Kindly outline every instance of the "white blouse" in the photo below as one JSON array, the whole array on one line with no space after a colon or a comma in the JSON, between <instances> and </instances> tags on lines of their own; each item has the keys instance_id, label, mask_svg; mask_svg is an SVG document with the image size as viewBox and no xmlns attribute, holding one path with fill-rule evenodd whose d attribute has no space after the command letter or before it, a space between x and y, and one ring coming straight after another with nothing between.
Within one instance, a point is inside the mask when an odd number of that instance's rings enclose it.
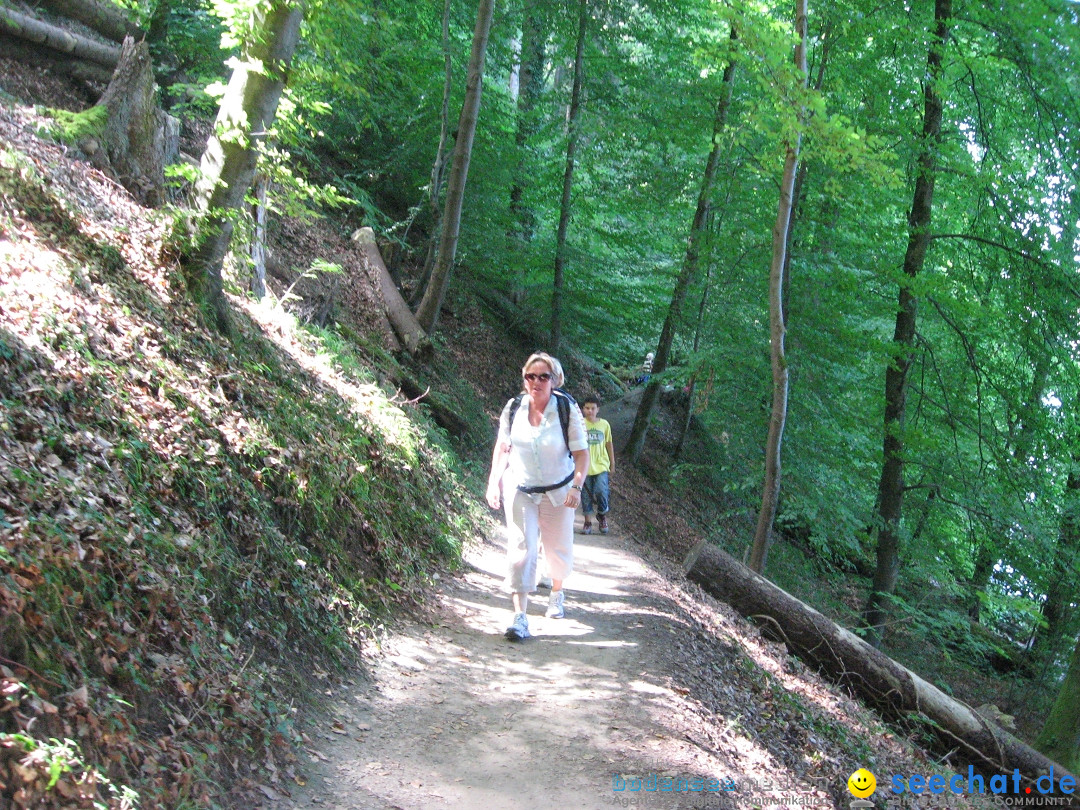
<instances>
[{"instance_id":1,"label":"white blouse","mask_svg":"<svg viewBox=\"0 0 1080 810\"><path fill-rule=\"evenodd\" d=\"M508 425L511 400L505 406L500 417L498 443L511 446L508 468L503 480L504 491L519 484L525 486L544 486L557 483L574 473L574 461L566 450L588 450L587 434L580 408L575 404L569 408L568 442L564 440L556 400L557 395L553 392L543 413L540 425L534 427L529 423L528 416L531 399L528 394L523 394L512 425ZM545 493L553 505L561 505L565 500L570 483Z\"/></svg>"}]
</instances>

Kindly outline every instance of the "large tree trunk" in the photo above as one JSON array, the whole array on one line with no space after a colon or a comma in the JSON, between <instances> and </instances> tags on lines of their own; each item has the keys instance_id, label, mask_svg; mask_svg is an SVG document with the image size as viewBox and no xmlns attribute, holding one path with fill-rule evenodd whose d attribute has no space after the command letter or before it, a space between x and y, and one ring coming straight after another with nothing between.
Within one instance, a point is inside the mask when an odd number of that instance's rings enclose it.
<instances>
[{"instance_id":1,"label":"large tree trunk","mask_svg":"<svg viewBox=\"0 0 1080 810\"><path fill-rule=\"evenodd\" d=\"M410 354L414 356L426 356L431 352L432 346L425 333L394 284L377 246L373 230L369 227L364 227L354 233L352 239L359 244L366 261L378 280L383 299L385 312L395 334Z\"/></svg>"},{"instance_id":2,"label":"large tree trunk","mask_svg":"<svg viewBox=\"0 0 1080 810\"><path fill-rule=\"evenodd\" d=\"M166 117L156 104L152 61L146 40L137 43L129 36L123 42L120 59L113 78L98 104L107 110L108 117L103 136L103 145L112 167L123 185L146 205L158 205L163 201L166 122Z\"/></svg>"},{"instance_id":3,"label":"large tree trunk","mask_svg":"<svg viewBox=\"0 0 1080 810\"><path fill-rule=\"evenodd\" d=\"M697 273L700 258L701 244L705 236L711 201L711 194L720 159L721 147L721 134L724 130L733 89L737 33L734 27L731 32L731 54L723 75L722 91L715 111L712 140L712 149L708 158L695 213L690 230L685 257L675 285L653 362L653 376L657 375L667 368L675 332L689 285ZM660 389L660 382L650 381L643 392L627 444L630 460L637 464L644 447L648 427Z\"/></svg>"},{"instance_id":4,"label":"large tree trunk","mask_svg":"<svg viewBox=\"0 0 1080 810\"><path fill-rule=\"evenodd\" d=\"M1080 770L1080 724L1076 721L1080 714L1080 638L1074 649L1066 677L1044 726L1035 744L1039 751L1073 771Z\"/></svg>"},{"instance_id":5,"label":"large tree trunk","mask_svg":"<svg viewBox=\"0 0 1080 810\"><path fill-rule=\"evenodd\" d=\"M925 83L922 150L918 158L914 197L909 220L909 239L903 266L905 277L900 290L893 340L892 361L886 370L883 458L877 501L878 505L877 563L871 593L864 610L863 620L869 631L868 637L875 647L881 643L881 631L887 617L889 600L895 591L899 570L898 554L904 485L904 436L908 371L911 365L916 323L917 301L912 284L923 268L930 237L930 227L935 180L935 157L942 127L943 103L937 91L952 11L951 0L935 0L935 32L928 54L928 78Z\"/></svg>"},{"instance_id":6,"label":"large tree trunk","mask_svg":"<svg viewBox=\"0 0 1080 810\"><path fill-rule=\"evenodd\" d=\"M127 36L131 36L137 40L145 38L145 33L127 17L119 7L110 2L99 2L99 0L38 0L39 4L61 15L81 22L100 34L120 44Z\"/></svg>"},{"instance_id":7,"label":"large tree trunk","mask_svg":"<svg viewBox=\"0 0 1080 810\"><path fill-rule=\"evenodd\" d=\"M49 49L110 68L115 68L120 58L120 48L75 35L65 30L4 6L0 6L0 31L26 40Z\"/></svg>"},{"instance_id":8,"label":"large tree trunk","mask_svg":"<svg viewBox=\"0 0 1080 810\"><path fill-rule=\"evenodd\" d=\"M773 537L773 525L778 507L781 483L781 448L787 413L789 378L785 349L786 316L784 307L785 273L796 176L801 142L802 110L800 106L796 133L787 140L785 162L781 183L777 217L773 229L769 288L771 365L773 386L771 414L766 446L765 474L762 501L749 562L750 568L758 573L763 572ZM801 78L801 89L805 90L807 73L806 58L807 24L806 0L797 0L795 25L798 38L795 50L795 62Z\"/></svg>"},{"instance_id":9,"label":"large tree trunk","mask_svg":"<svg viewBox=\"0 0 1080 810\"><path fill-rule=\"evenodd\" d=\"M587 0L580 0L576 51L570 108L568 117L566 158L556 239L552 303L551 352L559 354L562 338L562 305L564 285L566 239L570 215L575 156L579 135L580 101L584 67L584 51L587 17Z\"/></svg>"},{"instance_id":10,"label":"large tree trunk","mask_svg":"<svg viewBox=\"0 0 1080 810\"><path fill-rule=\"evenodd\" d=\"M988 771L1010 774L1016 768L1030 782L1053 766L1056 780L1064 773L1062 767L960 702L948 696L844 628L761 577L719 549L701 543L687 560L688 577L715 597L731 605L739 613L760 623L766 633L784 642L791 652L843 685L890 719L899 720L916 711L929 719L938 736L942 750L959 753L966 760L983 764Z\"/></svg>"},{"instance_id":11,"label":"large tree trunk","mask_svg":"<svg viewBox=\"0 0 1080 810\"><path fill-rule=\"evenodd\" d=\"M233 231L232 213L240 209L254 177L258 158L258 145L270 129L287 79L289 65L297 44L305 6L285 0L271 0L259 7L255 31L258 38L246 49L241 62L235 67L221 104L215 125L215 133L209 141L200 165L201 177L196 189L197 202L206 216L198 235L198 248L186 261L191 271L189 275L204 285L203 293L221 330L228 331L230 326L222 279L222 269Z\"/></svg>"},{"instance_id":12,"label":"large tree trunk","mask_svg":"<svg viewBox=\"0 0 1080 810\"><path fill-rule=\"evenodd\" d=\"M482 84L487 45L493 13L494 0L480 0L474 34L463 106L459 119L453 159L446 197L438 257L416 314L419 324L428 333L433 331L444 299L455 257L472 146L481 102Z\"/></svg>"}]
</instances>

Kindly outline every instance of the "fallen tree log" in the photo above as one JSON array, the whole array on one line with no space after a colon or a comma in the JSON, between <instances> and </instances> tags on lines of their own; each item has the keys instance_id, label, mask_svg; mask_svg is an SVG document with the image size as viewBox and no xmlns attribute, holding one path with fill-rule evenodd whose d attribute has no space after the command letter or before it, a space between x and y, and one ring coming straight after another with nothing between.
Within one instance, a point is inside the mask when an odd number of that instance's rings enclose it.
<instances>
[{"instance_id":1,"label":"fallen tree log","mask_svg":"<svg viewBox=\"0 0 1080 810\"><path fill-rule=\"evenodd\" d=\"M38 0L38 3L59 15L79 21L101 35L118 43L122 43L126 35L138 39L145 38L145 32L132 22L119 7L109 2L100 2L96 0Z\"/></svg>"},{"instance_id":2,"label":"fallen tree log","mask_svg":"<svg viewBox=\"0 0 1080 810\"><path fill-rule=\"evenodd\" d=\"M853 634L757 574L726 553L703 542L694 548L683 565L690 579L718 599L730 605L742 615L762 625L764 632L784 642L791 652L847 688L890 719L903 719L915 711L929 720L946 750L955 750L967 761L1008 775L1017 769L1029 783L1053 769L1055 780L1069 771L996 725L964 703L949 696Z\"/></svg>"},{"instance_id":3,"label":"fallen tree log","mask_svg":"<svg viewBox=\"0 0 1080 810\"><path fill-rule=\"evenodd\" d=\"M14 60L33 67L46 69L57 75L69 76L92 87L86 88L93 99L99 96L103 87L108 85L113 73L113 68L96 63L71 57L57 51L42 48L24 39L14 37L4 33L5 27L0 23L0 52Z\"/></svg>"},{"instance_id":4,"label":"fallen tree log","mask_svg":"<svg viewBox=\"0 0 1080 810\"><path fill-rule=\"evenodd\" d=\"M5 6L0 6L0 30L38 45L110 68L115 68L120 58L120 48L75 35L61 28L54 26Z\"/></svg>"},{"instance_id":5,"label":"fallen tree log","mask_svg":"<svg viewBox=\"0 0 1080 810\"><path fill-rule=\"evenodd\" d=\"M365 260L376 275L382 294L385 312L401 343L412 357L428 357L433 350L430 340L393 282L377 246L373 230L369 226L358 229L351 238L359 244Z\"/></svg>"}]
</instances>

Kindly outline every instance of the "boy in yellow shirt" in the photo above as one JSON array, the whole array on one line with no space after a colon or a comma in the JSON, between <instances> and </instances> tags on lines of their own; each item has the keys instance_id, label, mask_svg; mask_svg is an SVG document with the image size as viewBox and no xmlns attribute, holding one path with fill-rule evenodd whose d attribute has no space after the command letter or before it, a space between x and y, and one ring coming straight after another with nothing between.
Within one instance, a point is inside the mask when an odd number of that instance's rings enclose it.
<instances>
[{"instance_id":1,"label":"boy in yellow shirt","mask_svg":"<svg viewBox=\"0 0 1080 810\"><path fill-rule=\"evenodd\" d=\"M606 534L609 530L607 516L609 509L610 487L609 479L614 467L614 451L610 424L599 416L599 401L594 397L587 397L581 402L588 442L590 460L586 479L583 486L581 503L584 517L583 534L592 534L592 514L596 512L600 534Z\"/></svg>"}]
</instances>

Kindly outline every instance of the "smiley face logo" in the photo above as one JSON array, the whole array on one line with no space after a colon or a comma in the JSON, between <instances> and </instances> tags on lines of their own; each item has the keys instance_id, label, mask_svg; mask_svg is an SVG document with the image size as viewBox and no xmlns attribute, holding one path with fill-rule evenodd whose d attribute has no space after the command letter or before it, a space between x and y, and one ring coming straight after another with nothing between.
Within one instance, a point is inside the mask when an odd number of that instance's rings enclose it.
<instances>
[{"instance_id":1,"label":"smiley face logo","mask_svg":"<svg viewBox=\"0 0 1080 810\"><path fill-rule=\"evenodd\" d=\"M867 798L875 792L876 788L876 779L873 773L863 767L849 775L847 784L850 793L857 798Z\"/></svg>"}]
</instances>

